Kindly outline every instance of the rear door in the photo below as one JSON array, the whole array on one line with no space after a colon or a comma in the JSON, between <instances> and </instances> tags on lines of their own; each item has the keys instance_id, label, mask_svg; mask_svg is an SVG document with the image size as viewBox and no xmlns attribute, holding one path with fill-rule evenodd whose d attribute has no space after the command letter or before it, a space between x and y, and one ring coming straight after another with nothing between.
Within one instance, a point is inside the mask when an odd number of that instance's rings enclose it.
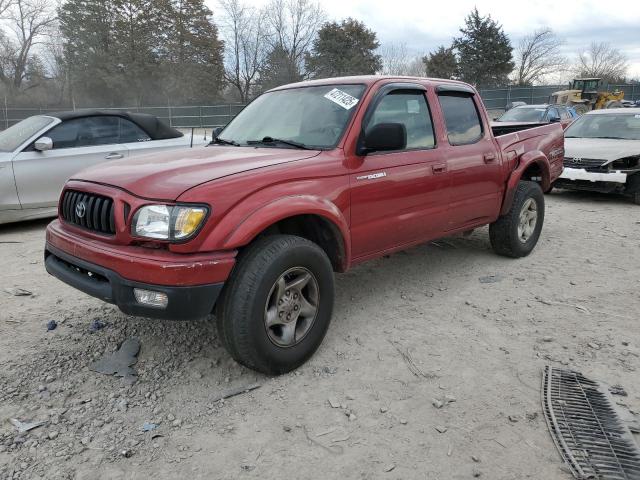
<instances>
[{"instance_id":1,"label":"rear door","mask_svg":"<svg viewBox=\"0 0 640 480\"><path fill-rule=\"evenodd\" d=\"M33 144L14 157L14 169L19 198L23 208L35 208L55 206L66 180L79 171L98 163L123 158L128 155L127 147L119 143L119 117L111 116L92 116L65 121L57 125L44 135L49 137L54 141L52 150L41 152L34 149Z\"/></svg>"},{"instance_id":2,"label":"rear door","mask_svg":"<svg viewBox=\"0 0 640 480\"><path fill-rule=\"evenodd\" d=\"M481 104L474 91L463 87L443 86L438 88L439 105L445 125L448 143L442 147L450 177L450 207L447 231L483 224L496 217L499 211L503 188L501 160L489 126L481 114Z\"/></svg>"},{"instance_id":3,"label":"rear door","mask_svg":"<svg viewBox=\"0 0 640 480\"><path fill-rule=\"evenodd\" d=\"M408 132L406 149L389 152L374 152L359 158L357 167L350 176L351 192L351 219L352 251L354 258L370 256L391 248L425 239L439 236L446 226L447 194L447 182L446 162L436 144L432 118L423 87L412 88L408 86L383 88L372 102L364 118L363 129L368 130L378 123L402 123Z\"/></svg>"}]
</instances>

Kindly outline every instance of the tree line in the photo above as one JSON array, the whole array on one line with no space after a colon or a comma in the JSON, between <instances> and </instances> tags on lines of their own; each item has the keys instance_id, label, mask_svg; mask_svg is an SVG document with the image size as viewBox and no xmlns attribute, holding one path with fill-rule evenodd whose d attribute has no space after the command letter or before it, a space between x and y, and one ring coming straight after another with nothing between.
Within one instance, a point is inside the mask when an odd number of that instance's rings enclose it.
<instances>
[{"instance_id":1,"label":"tree line","mask_svg":"<svg viewBox=\"0 0 640 480\"><path fill-rule=\"evenodd\" d=\"M623 81L629 64L620 51L606 43L594 43L570 61L561 54L562 42L550 29L537 30L526 36L514 47L500 24L489 15L484 16L474 7L450 45L443 45L425 55L412 55L404 44L381 45L375 32L356 19L329 20L320 3L313 0L272 0L260 10L240 0L219 0L214 12L201 0L66 0L60 4L53 0L0 0L0 91L11 105L64 106L125 106L202 104L220 101L246 102L261 92L279 85L311 78L365 74L413 75L460 79L481 87L537 84L559 71L570 71L576 75L601 77L612 82Z\"/></svg>"}]
</instances>

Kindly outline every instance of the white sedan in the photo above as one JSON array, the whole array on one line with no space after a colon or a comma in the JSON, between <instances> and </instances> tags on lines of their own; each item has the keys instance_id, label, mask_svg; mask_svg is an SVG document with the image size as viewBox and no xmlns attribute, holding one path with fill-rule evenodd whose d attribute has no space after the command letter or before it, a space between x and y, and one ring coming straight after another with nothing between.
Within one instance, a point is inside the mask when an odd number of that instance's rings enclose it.
<instances>
[{"instance_id":1,"label":"white sedan","mask_svg":"<svg viewBox=\"0 0 640 480\"><path fill-rule=\"evenodd\" d=\"M26 119L0 133L0 224L29 219L42 218L56 215L58 197L66 180L79 171L97 163L160 151L189 147L193 141L190 135L185 135L179 131L164 124L156 117L151 115L114 111L77 111L34 116Z\"/></svg>"},{"instance_id":2,"label":"white sedan","mask_svg":"<svg viewBox=\"0 0 640 480\"><path fill-rule=\"evenodd\" d=\"M586 190L624 194L640 205L640 108L592 110L574 121L565 131L565 147L564 170L560 178L554 183L555 187L580 190Z\"/></svg>"}]
</instances>

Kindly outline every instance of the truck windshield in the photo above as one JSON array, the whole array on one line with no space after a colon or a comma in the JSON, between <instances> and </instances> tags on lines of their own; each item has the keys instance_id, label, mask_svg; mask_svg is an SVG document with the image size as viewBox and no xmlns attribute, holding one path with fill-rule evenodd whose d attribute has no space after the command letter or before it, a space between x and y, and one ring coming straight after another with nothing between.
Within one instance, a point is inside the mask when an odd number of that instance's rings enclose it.
<instances>
[{"instance_id":1,"label":"truck windshield","mask_svg":"<svg viewBox=\"0 0 640 480\"><path fill-rule=\"evenodd\" d=\"M294 88L269 92L262 95L247 106L219 135L220 143L234 143L243 146L260 146L284 148L307 148L328 149L336 146L355 111L365 89L365 85L355 84L343 84Z\"/></svg>"},{"instance_id":2,"label":"truck windshield","mask_svg":"<svg viewBox=\"0 0 640 480\"><path fill-rule=\"evenodd\" d=\"M32 116L16 124L1 132L0 133L0 152L12 152L38 132L55 121L52 117L38 116Z\"/></svg>"},{"instance_id":3,"label":"truck windshield","mask_svg":"<svg viewBox=\"0 0 640 480\"><path fill-rule=\"evenodd\" d=\"M565 138L596 138L613 139L640 140L640 115L636 114L622 113L616 113L612 114L599 114L585 115L575 120L565 132Z\"/></svg>"},{"instance_id":4,"label":"truck windshield","mask_svg":"<svg viewBox=\"0 0 640 480\"><path fill-rule=\"evenodd\" d=\"M540 122L542 121L547 108L541 107L538 108L534 107L517 107L506 112L496 121L505 122Z\"/></svg>"}]
</instances>

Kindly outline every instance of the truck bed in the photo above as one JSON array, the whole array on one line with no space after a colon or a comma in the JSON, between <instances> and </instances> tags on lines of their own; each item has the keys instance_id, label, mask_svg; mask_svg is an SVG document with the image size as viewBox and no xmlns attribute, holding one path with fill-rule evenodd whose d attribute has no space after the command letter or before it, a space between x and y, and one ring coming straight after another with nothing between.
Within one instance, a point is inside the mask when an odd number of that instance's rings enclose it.
<instances>
[{"instance_id":1,"label":"truck bed","mask_svg":"<svg viewBox=\"0 0 640 480\"><path fill-rule=\"evenodd\" d=\"M507 134L538 127L545 125L548 123L533 122L535 123L525 122L492 122L491 125L492 130L495 137L501 136Z\"/></svg>"}]
</instances>

